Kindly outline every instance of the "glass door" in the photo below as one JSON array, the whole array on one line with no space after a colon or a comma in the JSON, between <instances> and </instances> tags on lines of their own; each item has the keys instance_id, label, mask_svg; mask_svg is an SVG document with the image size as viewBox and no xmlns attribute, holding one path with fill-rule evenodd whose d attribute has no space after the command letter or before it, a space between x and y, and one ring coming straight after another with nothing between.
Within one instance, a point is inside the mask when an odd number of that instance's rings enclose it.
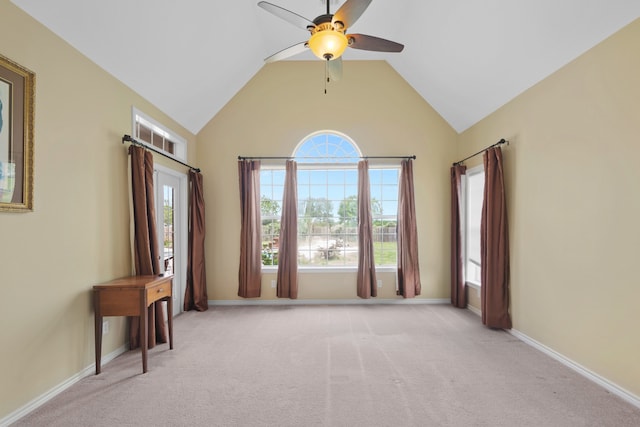
<instances>
[{"instance_id":1,"label":"glass door","mask_svg":"<svg viewBox=\"0 0 640 427\"><path fill-rule=\"evenodd\" d=\"M183 232L183 226L185 207L181 205L186 203L181 194L181 179L173 174L156 169L156 214L158 242L161 248L160 254L160 267L162 271L174 275L173 286L173 317L182 311L186 272L183 251L183 247L186 237Z\"/></svg>"}]
</instances>

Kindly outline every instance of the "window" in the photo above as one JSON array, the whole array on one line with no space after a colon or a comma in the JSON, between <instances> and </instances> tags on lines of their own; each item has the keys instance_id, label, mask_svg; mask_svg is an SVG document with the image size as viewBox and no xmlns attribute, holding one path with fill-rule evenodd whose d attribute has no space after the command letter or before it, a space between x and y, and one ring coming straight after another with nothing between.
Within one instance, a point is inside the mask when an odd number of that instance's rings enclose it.
<instances>
[{"instance_id":1,"label":"window","mask_svg":"<svg viewBox=\"0 0 640 427\"><path fill-rule=\"evenodd\" d=\"M311 135L298 146L293 155L298 163L298 261L300 267L356 267L358 260L357 187L358 176L357 165L361 155L355 144L345 135L334 132L319 132ZM395 265L397 248L396 239L397 207L399 166L375 166L370 164L369 170L373 221L374 254L377 267ZM285 173L283 166L263 165L261 171L262 261L264 266L277 264L278 238Z\"/></svg>"},{"instance_id":2,"label":"window","mask_svg":"<svg viewBox=\"0 0 640 427\"><path fill-rule=\"evenodd\" d=\"M284 169L261 169L260 181L261 183L261 212L262 234L262 265L277 265L277 251L280 228L281 206L283 196L285 173Z\"/></svg>"},{"instance_id":3,"label":"window","mask_svg":"<svg viewBox=\"0 0 640 427\"><path fill-rule=\"evenodd\" d=\"M399 167L375 168L370 167L369 175L371 190L371 197L373 228L374 250L376 265L397 265L397 219L398 201Z\"/></svg>"},{"instance_id":4,"label":"window","mask_svg":"<svg viewBox=\"0 0 640 427\"><path fill-rule=\"evenodd\" d=\"M347 169L318 168L304 169L298 171L298 240L299 262L300 266L311 265L357 265L358 256L357 247L357 170L351 166Z\"/></svg>"},{"instance_id":5,"label":"window","mask_svg":"<svg viewBox=\"0 0 640 427\"><path fill-rule=\"evenodd\" d=\"M465 230L464 234L465 246L465 282L477 285L481 285L480 233L484 185L484 169L482 165L468 170L465 176L464 183L464 212Z\"/></svg>"},{"instance_id":6,"label":"window","mask_svg":"<svg viewBox=\"0 0 640 427\"><path fill-rule=\"evenodd\" d=\"M133 128L132 135L136 140L156 149L170 156L186 162L186 140L135 108L132 108L132 124Z\"/></svg>"}]
</instances>

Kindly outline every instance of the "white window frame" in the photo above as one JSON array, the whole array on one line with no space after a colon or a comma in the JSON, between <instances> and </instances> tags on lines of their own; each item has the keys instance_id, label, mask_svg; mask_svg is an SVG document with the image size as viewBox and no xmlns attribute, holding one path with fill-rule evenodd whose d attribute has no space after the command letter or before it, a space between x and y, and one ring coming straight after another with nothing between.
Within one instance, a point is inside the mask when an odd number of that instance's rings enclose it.
<instances>
[{"instance_id":1,"label":"white window frame","mask_svg":"<svg viewBox=\"0 0 640 427\"><path fill-rule=\"evenodd\" d=\"M479 290L481 287L481 280L469 277L467 266L469 262L469 252L468 248L469 234L468 223L469 225L470 197L470 193L468 190L469 178L475 175L484 174L484 165L481 165L468 169L462 177L461 184L461 193L463 198L461 217L462 219L461 228L463 251L463 274L466 285Z\"/></svg>"},{"instance_id":2,"label":"white window frame","mask_svg":"<svg viewBox=\"0 0 640 427\"><path fill-rule=\"evenodd\" d=\"M135 107L132 105L132 137L142 144L154 150L159 151L170 157L183 162L187 162L187 140L175 132ZM156 133L161 135L175 143L175 153L168 152L140 139L139 138L137 130L138 129L137 124L138 122L150 128Z\"/></svg>"}]
</instances>

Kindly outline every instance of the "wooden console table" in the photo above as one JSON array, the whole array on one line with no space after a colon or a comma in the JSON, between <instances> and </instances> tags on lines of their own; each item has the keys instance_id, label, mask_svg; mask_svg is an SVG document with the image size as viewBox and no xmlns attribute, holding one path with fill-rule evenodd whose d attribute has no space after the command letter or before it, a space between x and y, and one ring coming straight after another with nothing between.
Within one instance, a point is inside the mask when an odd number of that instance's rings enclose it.
<instances>
[{"instance_id":1,"label":"wooden console table","mask_svg":"<svg viewBox=\"0 0 640 427\"><path fill-rule=\"evenodd\" d=\"M147 308L154 302L163 300L167 301L169 338L170 349L173 349L173 334L172 315L173 311L172 294L172 283L173 275L158 276L154 275L134 276L122 278L93 286L94 292L95 322L95 341L96 375L101 372L102 329L104 316L139 316L140 345L142 354L143 373L147 373L148 332L147 334L148 324Z\"/></svg>"}]
</instances>

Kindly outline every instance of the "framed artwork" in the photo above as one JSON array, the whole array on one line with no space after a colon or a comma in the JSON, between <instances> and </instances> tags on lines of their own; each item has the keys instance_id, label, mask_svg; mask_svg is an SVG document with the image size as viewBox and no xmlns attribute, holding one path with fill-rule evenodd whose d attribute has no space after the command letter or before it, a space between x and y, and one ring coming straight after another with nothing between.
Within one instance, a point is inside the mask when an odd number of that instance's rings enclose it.
<instances>
[{"instance_id":1,"label":"framed artwork","mask_svg":"<svg viewBox=\"0 0 640 427\"><path fill-rule=\"evenodd\" d=\"M34 129L35 74L0 54L0 211L33 211L34 143L33 139Z\"/></svg>"}]
</instances>

